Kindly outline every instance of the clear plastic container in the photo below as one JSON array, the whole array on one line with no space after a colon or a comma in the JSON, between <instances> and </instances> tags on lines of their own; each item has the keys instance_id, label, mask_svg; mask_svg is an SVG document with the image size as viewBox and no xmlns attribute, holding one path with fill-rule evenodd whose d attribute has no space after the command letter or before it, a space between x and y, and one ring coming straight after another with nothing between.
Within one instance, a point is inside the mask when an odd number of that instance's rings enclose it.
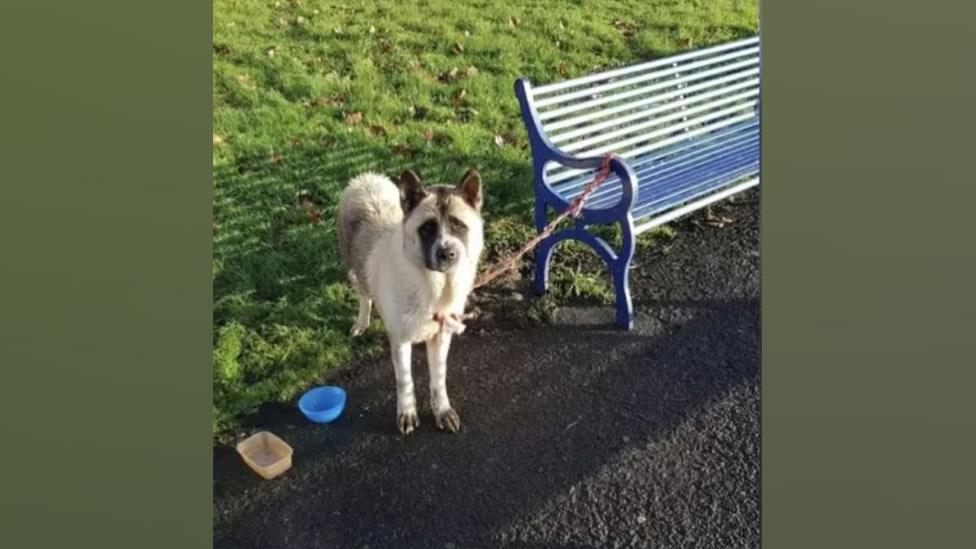
<instances>
[{"instance_id":1,"label":"clear plastic container","mask_svg":"<svg viewBox=\"0 0 976 549\"><path fill-rule=\"evenodd\" d=\"M292 465L292 448L280 438L266 430L256 433L237 444L236 449L247 465L264 478L269 480L288 470Z\"/></svg>"}]
</instances>

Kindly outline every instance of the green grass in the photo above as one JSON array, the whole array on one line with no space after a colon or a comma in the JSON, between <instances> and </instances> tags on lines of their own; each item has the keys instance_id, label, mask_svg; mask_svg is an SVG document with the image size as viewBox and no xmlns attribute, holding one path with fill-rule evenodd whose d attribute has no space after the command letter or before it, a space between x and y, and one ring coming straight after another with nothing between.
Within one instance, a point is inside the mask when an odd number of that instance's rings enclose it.
<instances>
[{"instance_id":1,"label":"green grass","mask_svg":"<svg viewBox=\"0 0 976 549\"><path fill-rule=\"evenodd\" d=\"M394 175L406 168L416 169L427 182L455 182L469 165L480 169L486 185L489 256L517 246L530 232L531 176L527 143L512 86L515 77L528 76L535 82L556 81L679 51L754 34L757 27L757 0L669 0L530 2L433 0L425 2L340 2L305 0L215 0L213 71L214 147L214 435L218 441L232 434L239 419L263 402L287 400L334 366L378 350L384 337L378 327L361 340L348 337L355 306L339 262L332 219L338 192L349 178L367 169ZM559 250L553 273L555 295L609 299L605 272L584 247L568 245ZM304 191L322 218L318 223L297 204Z\"/></svg>"}]
</instances>

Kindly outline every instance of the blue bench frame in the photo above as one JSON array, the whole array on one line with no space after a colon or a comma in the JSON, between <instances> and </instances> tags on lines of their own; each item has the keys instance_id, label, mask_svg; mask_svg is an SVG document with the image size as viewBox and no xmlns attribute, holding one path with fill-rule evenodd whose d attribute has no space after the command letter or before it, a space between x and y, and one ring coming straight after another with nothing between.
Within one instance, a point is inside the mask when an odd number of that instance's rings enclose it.
<instances>
[{"instance_id":1,"label":"blue bench frame","mask_svg":"<svg viewBox=\"0 0 976 549\"><path fill-rule=\"evenodd\" d=\"M747 158L746 172L740 164L738 171L725 173L721 164L711 167L708 176L722 182L702 196L695 196L693 201L675 199L673 204L666 203L662 211L636 227L633 212L639 196L641 181L626 159L614 156L610 162L613 180L603 184L620 186L619 195L614 194L615 202L606 207L584 207L573 227L556 233L541 242L536 253L535 288L541 293L547 290L550 264L555 246L566 239L575 239L591 246L608 265L614 286L616 306L616 324L627 329L632 328L634 319L629 283L629 271L636 247L635 238L642 231L662 224L758 184L759 176L757 149L754 174L752 170L752 155ZM559 212L568 208L572 197L554 187L547 176L547 166L554 163L570 169L595 171L603 164L603 155L577 156L564 152L549 139L541 121L533 94L532 84L525 77L515 81L515 92L518 98L532 153L535 199L534 215L537 231L541 232L549 221L549 207ZM622 238L620 249L616 251L604 240L588 230L590 226L619 224ZM746 127L743 134L752 140L758 150L758 96L756 123ZM758 45L758 37L709 49L725 51L737 44ZM670 67L667 58L650 63L656 66ZM697 54L693 53L671 57L677 59ZM684 191L674 191L680 199ZM666 180L658 185L669 185Z\"/></svg>"}]
</instances>

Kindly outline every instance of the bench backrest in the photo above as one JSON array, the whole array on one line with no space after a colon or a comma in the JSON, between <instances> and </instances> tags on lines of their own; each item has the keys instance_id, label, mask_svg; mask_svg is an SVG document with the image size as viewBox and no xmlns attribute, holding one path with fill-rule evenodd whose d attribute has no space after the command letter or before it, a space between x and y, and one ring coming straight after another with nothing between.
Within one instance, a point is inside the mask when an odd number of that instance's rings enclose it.
<instances>
[{"instance_id":1,"label":"bench backrest","mask_svg":"<svg viewBox=\"0 0 976 549\"><path fill-rule=\"evenodd\" d=\"M527 92L544 135L557 150L576 157L597 156L612 152L623 158L638 157L758 116L759 86L759 37L745 39L566 81L528 88ZM546 179L552 186L570 180L587 171L550 164L545 171Z\"/></svg>"}]
</instances>

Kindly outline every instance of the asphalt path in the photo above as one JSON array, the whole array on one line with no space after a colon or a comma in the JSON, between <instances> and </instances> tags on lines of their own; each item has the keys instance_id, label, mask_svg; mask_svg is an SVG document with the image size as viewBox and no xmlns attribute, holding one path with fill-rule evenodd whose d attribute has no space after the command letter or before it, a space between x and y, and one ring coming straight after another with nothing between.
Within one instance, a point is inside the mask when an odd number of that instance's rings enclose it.
<instances>
[{"instance_id":1,"label":"asphalt path","mask_svg":"<svg viewBox=\"0 0 976 549\"><path fill-rule=\"evenodd\" d=\"M613 328L610 308L581 306L561 309L552 325L521 327L488 319L454 340L449 361L448 390L464 426L458 435L438 431L426 405L426 363L422 346L413 353L421 416L421 428L405 438L396 431L394 378L388 355L342 368L330 380L346 388L349 402L343 418L329 425L310 424L291 406L267 406L252 420L254 429L265 428L280 435L294 447L294 467L280 478L265 482L247 469L231 447L214 448L214 546L229 549L407 547L430 548L505 547L556 548L637 547L759 547L760 394L759 229L758 192L751 192L715 208L715 212L734 221L720 228L707 225L701 212L677 224L677 236L668 246L638 253L631 281L637 313L635 327L630 333Z\"/></svg>"}]
</instances>

